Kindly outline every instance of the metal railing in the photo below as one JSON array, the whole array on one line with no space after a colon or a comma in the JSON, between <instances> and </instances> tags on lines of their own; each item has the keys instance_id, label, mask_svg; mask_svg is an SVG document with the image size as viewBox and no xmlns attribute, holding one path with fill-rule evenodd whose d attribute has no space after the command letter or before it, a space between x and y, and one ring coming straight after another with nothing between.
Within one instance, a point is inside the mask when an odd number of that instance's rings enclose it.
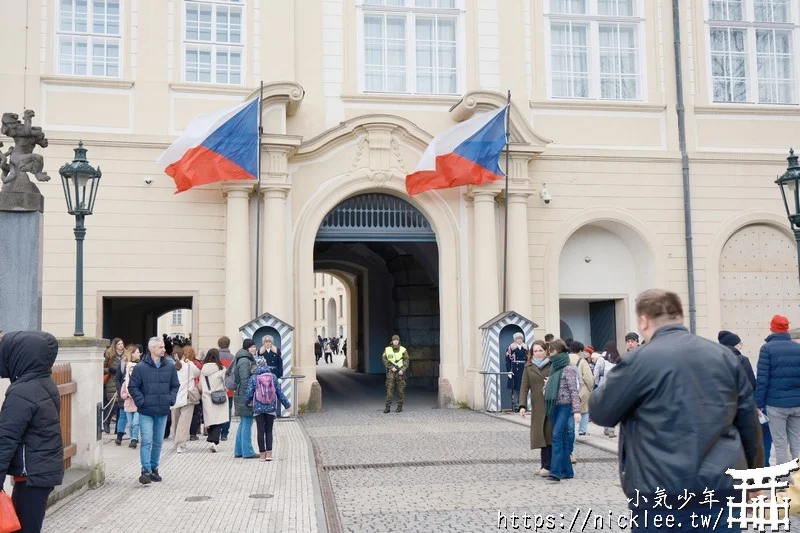
<instances>
[{"instance_id":1,"label":"metal railing","mask_svg":"<svg viewBox=\"0 0 800 533\"><path fill-rule=\"evenodd\" d=\"M297 380L302 379L306 377L305 375L289 375L279 378L279 380L290 379L295 381L292 384L292 397L291 402L292 404L289 411L292 414L288 417L283 417L289 419L293 419L297 417L299 407L298 400L298 386Z\"/></svg>"}]
</instances>

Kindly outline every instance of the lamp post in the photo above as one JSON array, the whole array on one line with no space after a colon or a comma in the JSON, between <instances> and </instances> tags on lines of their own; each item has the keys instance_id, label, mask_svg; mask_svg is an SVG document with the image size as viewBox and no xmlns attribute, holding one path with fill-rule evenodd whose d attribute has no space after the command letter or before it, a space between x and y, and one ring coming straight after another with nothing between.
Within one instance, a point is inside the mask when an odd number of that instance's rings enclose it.
<instances>
[{"instance_id":1,"label":"lamp post","mask_svg":"<svg viewBox=\"0 0 800 533\"><path fill-rule=\"evenodd\" d=\"M775 183L778 184L781 191L787 215L797 243L799 267L800 267L800 164L798 164L798 157L791 148L787 159L788 163L787 171L782 175L778 177Z\"/></svg>"},{"instance_id":2,"label":"lamp post","mask_svg":"<svg viewBox=\"0 0 800 533\"><path fill-rule=\"evenodd\" d=\"M61 177L67 206L68 214L75 216L76 221L74 231L77 249L76 264L76 294L75 327L74 337L84 336L83 327L83 242L86 234L85 217L92 214L101 176L100 168L95 169L89 163L86 158L87 149L83 148L83 142L79 141L78 147L74 149L75 157L72 162L64 164L59 170Z\"/></svg>"}]
</instances>

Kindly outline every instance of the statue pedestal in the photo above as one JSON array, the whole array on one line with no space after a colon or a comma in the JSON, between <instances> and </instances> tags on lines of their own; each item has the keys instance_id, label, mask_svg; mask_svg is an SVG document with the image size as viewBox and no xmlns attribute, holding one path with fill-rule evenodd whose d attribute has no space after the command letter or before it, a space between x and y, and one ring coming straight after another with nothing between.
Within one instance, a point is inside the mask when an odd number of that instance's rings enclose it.
<instances>
[{"instance_id":1,"label":"statue pedestal","mask_svg":"<svg viewBox=\"0 0 800 533\"><path fill-rule=\"evenodd\" d=\"M35 211L40 213L44 211L44 197L38 192L3 192L0 195L0 212L31 212Z\"/></svg>"},{"instance_id":2,"label":"statue pedestal","mask_svg":"<svg viewBox=\"0 0 800 533\"><path fill-rule=\"evenodd\" d=\"M16 210L4 210L0 205L0 331L27 330L40 330L42 321L42 259L43 215L39 210L24 212ZM3 193L0 197L0 203L9 196L17 195Z\"/></svg>"}]
</instances>

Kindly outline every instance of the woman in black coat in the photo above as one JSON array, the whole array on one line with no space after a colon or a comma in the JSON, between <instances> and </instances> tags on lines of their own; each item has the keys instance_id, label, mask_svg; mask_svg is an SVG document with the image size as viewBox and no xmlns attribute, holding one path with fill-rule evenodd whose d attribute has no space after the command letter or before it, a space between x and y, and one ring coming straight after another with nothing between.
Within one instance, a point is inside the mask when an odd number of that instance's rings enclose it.
<instances>
[{"instance_id":1,"label":"woman in black coat","mask_svg":"<svg viewBox=\"0 0 800 533\"><path fill-rule=\"evenodd\" d=\"M0 378L9 378L11 382L0 413L0 488L7 475L12 475L15 481L12 499L23 533L41 532L48 497L54 487L61 484L63 479L63 445L60 429L60 399L57 387L51 376L52 370L58 351L58 342L50 333L31 331L8 333L0 341Z\"/></svg>"}]
</instances>

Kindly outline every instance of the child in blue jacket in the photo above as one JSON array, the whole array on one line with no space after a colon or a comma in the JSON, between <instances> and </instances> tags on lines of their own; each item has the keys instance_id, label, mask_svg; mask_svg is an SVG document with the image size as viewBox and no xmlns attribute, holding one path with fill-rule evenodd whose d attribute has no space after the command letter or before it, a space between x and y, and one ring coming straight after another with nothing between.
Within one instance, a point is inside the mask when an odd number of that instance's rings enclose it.
<instances>
[{"instance_id":1,"label":"child in blue jacket","mask_svg":"<svg viewBox=\"0 0 800 533\"><path fill-rule=\"evenodd\" d=\"M283 393L273 374L263 358L258 358L256 372L249 378L245 394L245 404L252 407L257 427L257 438L261 461L272 461L273 427L277 414L277 405L278 399L286 409L292 406Z\"/></svg>"}]
</instances>

